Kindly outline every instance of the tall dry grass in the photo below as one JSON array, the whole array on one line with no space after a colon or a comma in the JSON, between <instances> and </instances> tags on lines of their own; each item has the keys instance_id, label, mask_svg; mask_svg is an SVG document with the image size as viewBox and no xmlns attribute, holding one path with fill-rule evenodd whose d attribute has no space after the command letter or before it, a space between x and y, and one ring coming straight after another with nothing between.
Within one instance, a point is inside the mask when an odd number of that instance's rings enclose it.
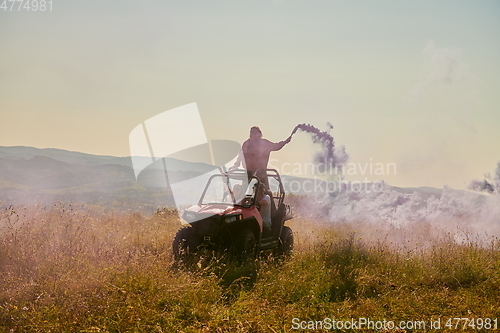
<instances>
[{"instance_id":1,"label":"tall dry grass","mask_svg":"<svg viewBox=\"0 0 500 333\"><path fill-rule=\"evenodd\" d=\"M292 332L292 318L319 320L328 317L345 319L363 317L392 320L427 320L438 317L482 317L497 318L500 314L500 244L496 238L485 242L458 242L452 234L433 237L429 225L414 226L414 230L380 228L362 223L341 224L299 217L289 223L295 232L296 246L292 259L283 262L263 257L248 266L238 267L223 261L189 272L172 268L171 241L180 224L176 212L167 209L151 216L145 216L137 212L106 212L97 206L77 206L60 203L50 207L10 208L0 212L0 329L10 332Z\"/></svg>"}]
</instances>

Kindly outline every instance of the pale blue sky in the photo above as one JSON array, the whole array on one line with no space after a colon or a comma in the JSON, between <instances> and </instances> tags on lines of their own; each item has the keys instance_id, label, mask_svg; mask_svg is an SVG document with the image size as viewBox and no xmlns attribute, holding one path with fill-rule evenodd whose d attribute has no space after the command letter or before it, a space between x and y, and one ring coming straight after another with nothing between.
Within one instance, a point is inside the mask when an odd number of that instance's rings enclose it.
<instances>
[{"instance_id":1,"label":"pale blue sky","mask_svg":"<svg viewBox=\"0 0 500 333\"><path fill-rule=\"evenodd\" d=\"M500 158L500 37L500 1L306 1L266 0L252 1L53 1L53 12L0 12L0 146L20 145L59 148L106 155L128 155L128 134L139 123L163 111L197 101L209 138L245 141L250 126L259 125L268 139L275 141L284 140L296 124L306 122L325 129L328 121L334 125L333 134L339 144L344 144L354 163L397 163L397 174L384 177L391 184L405 186L451 186L461 188L470 180L492 170ZM298 134L290 144L274 156L280 163L309 162L314 147L304 134Z\"/></svg>"}]
</instances>

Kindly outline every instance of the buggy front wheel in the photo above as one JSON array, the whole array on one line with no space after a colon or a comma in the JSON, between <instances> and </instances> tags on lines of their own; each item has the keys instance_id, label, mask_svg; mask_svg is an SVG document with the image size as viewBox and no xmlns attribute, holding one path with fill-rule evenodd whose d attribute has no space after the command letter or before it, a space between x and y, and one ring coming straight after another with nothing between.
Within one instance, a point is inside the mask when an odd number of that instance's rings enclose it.
<instances>
[{"instance_id":1,"label":"buggy front wheel","mask_svg":"<svg viewBox=\"0 0 500 333\"><path fill-rule=\"evenodd\" d=\"M248 229L243 229L238 231L234 239L234 247L235 253L238 259L242 262L254 259L256 256L256 242L254 233Z\"/></svg>"},{"instance_id":2,"label":"buggy front wheel","mask_svg":"<svg viewBox=\"0 0 500 333\"><path fill-rule=\"evenodd\" d=\"M192 227L184 227L179 229L174 238L172 245L172 251L175 263L187 266L196 262L196 250L200 244L198 239Z\"/></svg>"}]
</instances>

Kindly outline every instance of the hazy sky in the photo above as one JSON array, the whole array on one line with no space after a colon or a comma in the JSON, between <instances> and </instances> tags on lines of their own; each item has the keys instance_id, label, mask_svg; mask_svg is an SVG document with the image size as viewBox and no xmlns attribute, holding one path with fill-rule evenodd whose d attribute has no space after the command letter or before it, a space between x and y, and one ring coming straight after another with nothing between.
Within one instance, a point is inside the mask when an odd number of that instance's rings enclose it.
<instances>
[{"instance_id":1,"label":"hazy sky","mask_svg":"<svg viewBox=\"0 0 500 333\"><path fill-rule=\"evenodd\" d=\"M368 179L385 178L389 184L405 186L450 186L464 189L467 182L493 170L500 155L500 1L290 1L286 0L122 1L66 1L52 0L52 11L36 12L0 11L0 145L61 148L95 154L129 156L128 135L135 126L156 114L192 102L197 102L208 138L245 141L250 126L258 125L270 141L284 140L297 123L310 123L323 129L331 121L337 145L345 145L353 163L397 163L397 174ZM309 162L315 147L304 133L298 133L290 144L273 155L280 163ZM352 180L364 180L359 174Z\"/></svg>"}]
</instances>

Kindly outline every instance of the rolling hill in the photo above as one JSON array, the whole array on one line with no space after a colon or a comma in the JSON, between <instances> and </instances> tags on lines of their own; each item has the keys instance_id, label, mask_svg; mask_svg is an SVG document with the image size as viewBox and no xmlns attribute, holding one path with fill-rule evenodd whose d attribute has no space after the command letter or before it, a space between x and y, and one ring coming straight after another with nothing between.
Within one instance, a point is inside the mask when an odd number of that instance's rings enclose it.
<instances>
[{"instance_id":1,"label":"rolling hill","mask_svg":"<svg viewBox=\"0 0 500 333\"><path fill-rule=\"evenodd\" d=\"M72 202L81 202L113 208L151 210L161 207L174 205L170 189L158 187L158 177L164 177L163 163L153 163L142 172L136 181L131 157L120 157L96 155L50 148L45 149L17 146L15 147L0 147L0 207L15 205L49 204L55 201ZM170 175L178 179L190 178L211 171L215 167L207 164L188 162L167 157ZM303 189L309 188L303 184L311 179L282 175L286 192L301 195L309 194ZM424 187L418 188L403 188L388 186L393 190L403 194L417 192L426 197L441 195L442 189ZM151 157L141 157L149 161Z\"/></svg>"}]
</instances>

